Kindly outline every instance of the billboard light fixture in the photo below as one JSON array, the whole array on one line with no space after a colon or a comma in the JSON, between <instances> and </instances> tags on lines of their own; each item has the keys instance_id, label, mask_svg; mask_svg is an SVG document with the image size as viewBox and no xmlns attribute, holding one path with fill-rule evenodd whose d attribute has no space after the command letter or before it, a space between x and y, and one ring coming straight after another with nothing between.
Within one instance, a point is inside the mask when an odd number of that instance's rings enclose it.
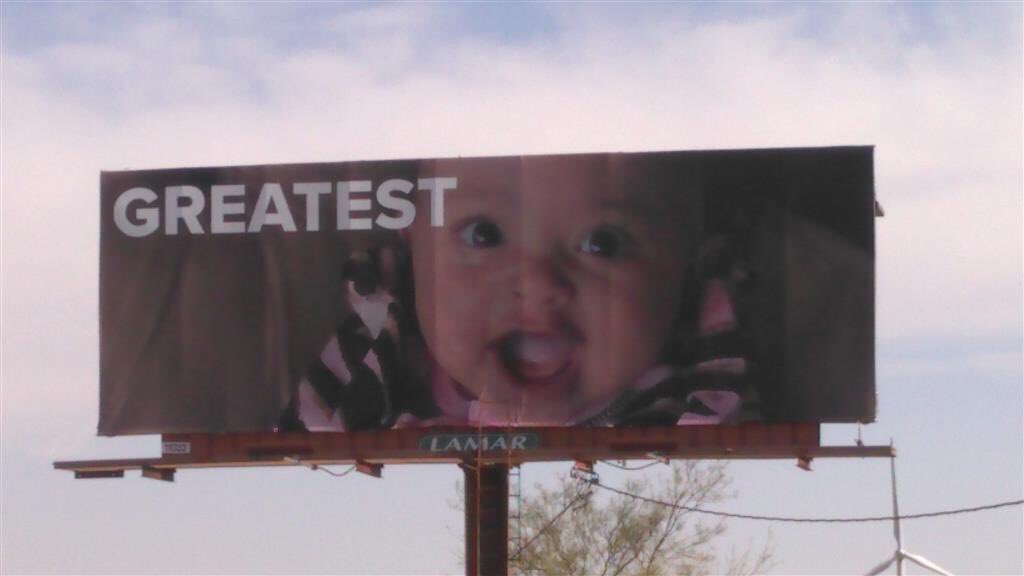
<instances>
[{"instance_id":1,"label":"billboard light fixture","mask_svg":"<svg viewBox=\"0 0 1024 576\"><path fill-rule=\"evenodd\" d=\"M594 462L589 460L583 460L577 459L574 465L574 469L582 472L593 473L594 471Z\"/></svg>"},{"instance_id":2,"label":"billboard light fixture","mask_svg":"<svg viewBox=\"0 0 1024 576\"><path fill-rule=\"evenodd\" d=\"M650 452L645 455L653 460L655 460L663 464L668 465L670 464L670 459L667 457L657 452Z\"/></svg>"},{"instance_id":3,"label":"billboard light fixture","mask_svg":"<svg viewBox=\"0 0 1024 576\"><path fill-rule=\"evenodd\" d=\"M174 468L158 468L150 466L143 466L141 469L141 473L142 477L168 482L173 482L176 471Z\"/></svg>"},{"instance_id":4,"label":"billboard light fixture","mask_svg":"<svg viewBox=\"0 0 1024 576\"><path fill-rule=\"evenodd\" d=\"M799 456L797 460L796 466L801 469L809 472L812 471L811 464L813 458L806 456Z\"/></svg>"},{"instance_id":5,"label":"billboard light fixture","mask_svg":"<svg viewBox=\"0 0 1024 576\"><path fill-rule=\"evenodd\" d=\"M371 463L359 460L361 461L356 461L355 466L357 471L376 478L381 478L383 465L378 463Z\"/></svg>"},{"instance_id":6,"label":"billboard light fixture","mask_svg":"<svg viewBox=\"0 0 1024 576\"><path fill-rule=\"evenodd\" d=\"M592 469L581 468L575 465L570 471L570 477L580 482L588 484L595 484L599 483L599 475Z\"/></svg>"},{"instance_id":7,"label":"billboard light fixture","mask_svg":"<svg viewBox=\"0 0 1024 576\"><path fill-rule=\"evenodd\" d=\"M75 478L80 479L116 478L124 478L124 469L119 469L117 470L75 470Z\"/></svg>"}]
</instances>

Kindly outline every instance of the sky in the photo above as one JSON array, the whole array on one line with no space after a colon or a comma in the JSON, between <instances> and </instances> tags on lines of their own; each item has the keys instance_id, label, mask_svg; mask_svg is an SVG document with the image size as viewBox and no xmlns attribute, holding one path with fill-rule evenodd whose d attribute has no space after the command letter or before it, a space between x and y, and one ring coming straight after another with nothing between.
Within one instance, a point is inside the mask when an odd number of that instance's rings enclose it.
<instances>
[{"instance_id":1,"label":"sky","mask_svg":"<svg viewBox=\"0 0 1024 576\"><path fill-rule=\"evenodd\" d=\"M461 573L462 516L451 504L460 472L453 466L390 466L381 480L353 474L341 479L299 468L181 471L173 484L137 479L79 481L50 467L54 460L158 456L159 437L97 438L99 174L100 170L451 156L848 145L875 145L876 190L886 216L877 221L877 422L862 428L865 443L896 445L901 512L916 513L1020 499L1024 482L1022 205L1024 154L1022 4L625 4L3 3L0 73L0 207L2 495L0 573ZM807 516L884 515L890 511L889 462L884 460L818 460L809 474L787 460L732 463L734 497L719 509L752 514ZM891 525L797 526L736 521L719 543L720 553L773 541L779 574L864 573L893 553ZM955 573L1024 573L1024 517L1020 506L985 513L904 522L904 546ZM553 482L567 464L525 465L523 485ZM854 425L825 425L822 440L831 445L850 445L859 432ZM630 474L599 465L602 481L620 487Z\"/></svg>"}]
</instances>

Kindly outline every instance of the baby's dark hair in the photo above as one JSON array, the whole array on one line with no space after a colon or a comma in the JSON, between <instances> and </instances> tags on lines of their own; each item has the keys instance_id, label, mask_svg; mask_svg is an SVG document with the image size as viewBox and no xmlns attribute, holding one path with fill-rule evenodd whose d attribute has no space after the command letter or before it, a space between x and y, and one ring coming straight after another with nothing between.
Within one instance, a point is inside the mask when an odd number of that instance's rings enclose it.
<instances>
[{"instance_id":1,"label":"baby's dark hair","mask_svg":"<svg viewBox=\"0 0 1024 576\"><path fill-rule=\"evenodd\" d=\"M737 219L736 228L722 230L702 243L688 267L682 291L681 305L673 332L665 343L658 362L663 376L653 385L626 389L606 409L579 424L595 426L660 426L675 425L687 420L710 423L727 423L760 419L759 395L754 386L753 339L747 327L747 298L757 278L747 256L751 237L743 219ZM733 395L737 401L726 410L706 403L706 394Z\"/></svg>"},{"instance_id":2,"label":"baby's dark hair","mask_svg":"<svg viewBox=\"0 0 1024 576\"><path fill-rule=\"evenodd\" d=\"M351 247L344 255L338 269L341 297L345 304L339 321L324 351L310 362L300 386L307 383L313 388L320 404L339 415L346 431L393 427L404 413L423 420L438 415L438 410L431 397L428 382L428 363L415 360L425 354L415 316L408 249L401 240L393 239L366 246ZM387 326L374 336L356 300L375 298L386 301ZM296 390L280 416L277 429L281 431L306 431L310 429L304 418ZM341 359L349 378L344 380L324 360L323 356L331 346Z\"/></svg>"}]
</instances>

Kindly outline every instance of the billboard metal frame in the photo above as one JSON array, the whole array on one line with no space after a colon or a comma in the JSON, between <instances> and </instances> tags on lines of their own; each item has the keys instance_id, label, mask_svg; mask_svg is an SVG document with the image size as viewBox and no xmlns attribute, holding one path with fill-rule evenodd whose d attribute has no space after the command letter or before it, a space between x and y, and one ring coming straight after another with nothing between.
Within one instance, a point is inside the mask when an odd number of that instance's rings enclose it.
<instances>
[{"instance_id":1,"label":"billboard metal frame","mask_svg":"<svg viewBox=\"0 0 1024 576\"><path fill-rule=\"evenodd\" d=\"M154 458L60 461L54 463L54 468L72 471L81 477L99 477L128 470L168 470L200 468L349 464L362 463L373 465L443 463L505 464L514 466L531 462L625 460L658 457L670 459L795 459L803 461L826 457L893 457L891 446L821 446L820 425L816 423L712 425L654 428L567 428L545 427L498 428L440 427L342 433L296 433L162 434L163 455ZM436 436L456 440L430 443Z\"/></svg>"},{"instance_id":2,"label":"billboard metal frame","mask_svg":"<svg viewBox=\"0 0 1024 576\"><path fill-rule=\"evenodd\" d=\"M529 462L576 461L577 468L592 470L596 460L669 459L796 459L798 466L808 471L813 458L894 458L893 446L821 446L819 423L778 424L709 425L656 428L499 428L437 427L342 433L296 433L162 434L162 456L154 458L64 461L53 462L56 469L72 471L76 478L122 478L126 470L140 470L143 477L172 482L178 469L353 464L362 473L380 478L384 464L458 464L465 476L466 574L472 576L508 573L508 527L509 469Z\"/></svg>"}]
</instances>

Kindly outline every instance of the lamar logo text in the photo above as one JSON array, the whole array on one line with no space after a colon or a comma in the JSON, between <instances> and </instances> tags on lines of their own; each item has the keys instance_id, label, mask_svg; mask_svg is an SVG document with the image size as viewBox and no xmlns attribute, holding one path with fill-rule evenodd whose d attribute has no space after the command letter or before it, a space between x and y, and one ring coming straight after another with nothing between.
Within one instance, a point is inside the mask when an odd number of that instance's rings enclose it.
<instances>
[{"instance_id":1,"label":"lamar logo text","mask_svg":"<svg viewBox=\"0 0 1024 576\"><path fill-rule=\"evenodd\" d=\"M539 444L539 439L536 433L513 433L511 434L436 434L424 436L420 439L419 446L421 451L438 452L467 452L504 450L528 450L535 449Z\"/></svg>"}]
</instances>

